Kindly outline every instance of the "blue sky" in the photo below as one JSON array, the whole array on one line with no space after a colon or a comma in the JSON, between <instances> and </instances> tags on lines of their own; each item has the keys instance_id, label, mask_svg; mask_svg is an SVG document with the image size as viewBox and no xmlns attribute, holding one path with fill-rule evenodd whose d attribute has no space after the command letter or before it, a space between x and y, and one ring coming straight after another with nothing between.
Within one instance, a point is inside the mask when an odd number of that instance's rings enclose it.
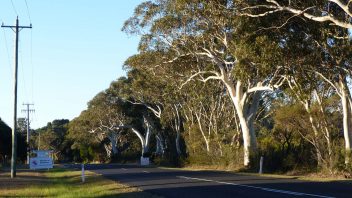
<instances>
[{"instance_id":1,"label":"blue sky","mask_svg":"<svg viewBox=\"0 0 352 198\"><path fill-rule=\"evenodd\" d=\"M123 62L130 56L137 52L138 38L134 36L129 36L120 31L125 20L132 16L134 8L143 0L52 0L48 1L40 0L27 0L30 18L28 15L25 0L12 0L14 7L10 0L2 0L0 8L0 21L8 25L14 25L15 19L18 13L20 25L28 25L31 21L33 25L33 30L25 29L20 32L18 102L18 118L26 115L20 111L25 107L21 103L34 103L35 112L32 116L31 128L36 128L44 126L49 122L55 119L72 119L80 114L86 107L87 102L99 92L107 88L112 81L126 74L122 69ZM0 34L0 118L12 127L13 111L13 41L14 35L12 30L2 28Z\"/></svg>"}]
</instances>

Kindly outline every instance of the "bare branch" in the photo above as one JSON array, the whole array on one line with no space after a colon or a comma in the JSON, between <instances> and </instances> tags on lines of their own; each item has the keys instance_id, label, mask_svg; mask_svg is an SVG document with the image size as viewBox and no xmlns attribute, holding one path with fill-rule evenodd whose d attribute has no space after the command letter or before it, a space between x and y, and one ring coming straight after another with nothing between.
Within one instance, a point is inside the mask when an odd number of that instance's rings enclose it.
<instances>
[{"instance_id":1,"label":"bare branch","mask_svg":"<svg viewBox=\"0 0 352 198\"><path fill-rule=\"evenodd\" d=\"M250 93L260 91L273 91L273 88L270 86L255 86L257 87L253 87L247 90L247 93Z\"/></svg>"},{"instance_id":2,"label":"bare branch","mask_svg":"<svg viewBox=\"0 0 352 198\"><path fill-rule=\"evenodd\" d=\"M341 90L337 87L336 86L333 82L324 76L324 75L317 71L314 72L319 75L321 77L335 89L337 94L341 97L342 97L342 95Z\"/></svg>"},{"instance_id":3,"label":"bare branch","mask_svg":"<svg viewBox=\"0 0 352 198\"><path fill-rule=\"evenodd\" d=\"M222 76L218 73L214 71L200 71L192 75L181 85L179 89L181 90L183 87L184 86L191 81L196 77L200 75L210 73L215 75L213 76L207 77L207 78L201 81L206 82L207 80L214 79L221 79L220 76Z\"/></svg>"},{"instance_id":4,"label":"bare branch","mask_svg":"<svg viewBox=\"0 0 352 198\"><path fill-rule=\"evenodd\" d=\"M311 20L319 22L327 22L329 21L338 26L347 29L352 28L352 24L350 22L342 21L338 19L332 15L319 15L319 16L307 13L307 11L316 7L310 7L302 10L300 9L296 9L292 7L288 7L280 5L277 1L273 0L265 0L271 5L261 5L253 6L242 9L243 10L251 10L260 8L264 8L271 9L271 10L261 13L257 14L245 13L238 14L243 15L251 17L262 17L280 11L287 11L296 15L296 16L301 15ZM328 0L338 5L343 11L351 17L352 17L352 14L349 10L349 6L350 0L347 5L343 4L340 0Z\"/></svg>"},{"instance_id":5,"label":"bare branch","mask_svg":"<svg viewBox=\"0 0 352 198\"><path fill-rule=\"evenodd\" d=\"M329 0L329 1L334 3L338 5L341 9L351 17L352 17L352 14L349 10L349 5L351 2L350 0L347 5L343 4L340 0Z\"/></svg>"}]
</instances>

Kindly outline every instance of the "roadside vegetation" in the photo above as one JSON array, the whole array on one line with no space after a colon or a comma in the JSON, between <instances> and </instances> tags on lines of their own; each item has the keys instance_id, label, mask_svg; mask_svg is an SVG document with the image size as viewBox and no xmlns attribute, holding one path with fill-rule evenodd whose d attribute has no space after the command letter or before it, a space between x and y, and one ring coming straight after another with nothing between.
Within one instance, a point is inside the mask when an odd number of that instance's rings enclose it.
<instances>
[{"instance_id":1,"label":"roadside vegetation","mask_svg":"<svg viewBox=\"0 0 352 198\"><path fill-rule=\"evenodd\" d=\"M45 171L40 172L24 171L20 171L15 179L10 179L8 175L0 172L0 191L2 197L76 197L108 197L135 198L139 197L146 198L158 198L156 196L143 192L135 188L122 185L110 180L105 179L99 175L86 171L86 183L81 183L81 173L82 172L56 168L47 172Z\"/></svg>"},{"instance_id":2,"label":"roadside vegetation","mask_svg":"<svg viewBox=\"0 0 352 198\"><path fill-rule=\"evenodd\" d=\"M352 77L351 14L351 4L346 1L331 0L311 1L299 0L283 1L211 0L152 0L141 3L122 28L127 34L141 37L138 53L128 58L123 66L127 75L112 82L109 87L96 95L78 117L72 120L55 120L44 127L33 132L31 148L53 149L56 162L137 162L141 156L150 158L154 164L172 166L206 166L251 171L257 171L260 157L264 156L264 171L274 173L304 174L315 173L332 176L351 177L352 163L351 155L352 137Z\"/></svg>"}]
</instances>

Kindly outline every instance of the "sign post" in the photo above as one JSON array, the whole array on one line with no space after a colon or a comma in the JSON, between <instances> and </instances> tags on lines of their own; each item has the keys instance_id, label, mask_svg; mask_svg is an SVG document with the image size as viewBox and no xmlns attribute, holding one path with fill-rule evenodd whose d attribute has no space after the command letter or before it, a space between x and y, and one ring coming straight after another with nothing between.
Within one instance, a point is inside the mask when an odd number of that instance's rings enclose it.
<instances>
[{"instance_id":1,"label":"sign post","mask_svg":"<svg viewBox=\"0 0 352 198\"><path fill-rule=\"evenodd\" d=\"M85 181L85 174L84 163L81 164L82 174L82 183L86 182Z\"/></svg>"},{"instance_id":2,"label":"sign post","mask_svg":"<svg viewBox=\"0 0 352 198\"><path fill-rule=\"evenodd\" d=\"M261 155L260 162L259 174L262 174L263 172L263 163L264 157L262 156Z\"/></svg>"}]
</instances>

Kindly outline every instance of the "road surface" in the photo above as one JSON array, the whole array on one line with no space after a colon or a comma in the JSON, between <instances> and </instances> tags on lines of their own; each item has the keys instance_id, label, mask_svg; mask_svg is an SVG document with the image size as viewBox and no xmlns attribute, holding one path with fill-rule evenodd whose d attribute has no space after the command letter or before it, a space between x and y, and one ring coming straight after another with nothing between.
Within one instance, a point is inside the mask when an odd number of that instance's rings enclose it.
<instances>
[{"instance_id":1,"label":"road surface","mask_svg":"<svg viewBox=\"0 0 352 198\"><path fill-rule=\"evenodd\" d=\"M341 197L352 198L352 182L345 181L327 182L311 182L294 179L262 177L240 174L218 171L192 171L147 167L143 167L135 165L99 164L95 165L86 165L85 169L98 173L109 179L114 180L132 187L136 187L148 192L168 198L232 198L236 197L243 198L251 198L255 197L266 198L303 197L320 198ZM77 166L71 165L71 167L80 168Z\"/></svg>"}]
</instances>

